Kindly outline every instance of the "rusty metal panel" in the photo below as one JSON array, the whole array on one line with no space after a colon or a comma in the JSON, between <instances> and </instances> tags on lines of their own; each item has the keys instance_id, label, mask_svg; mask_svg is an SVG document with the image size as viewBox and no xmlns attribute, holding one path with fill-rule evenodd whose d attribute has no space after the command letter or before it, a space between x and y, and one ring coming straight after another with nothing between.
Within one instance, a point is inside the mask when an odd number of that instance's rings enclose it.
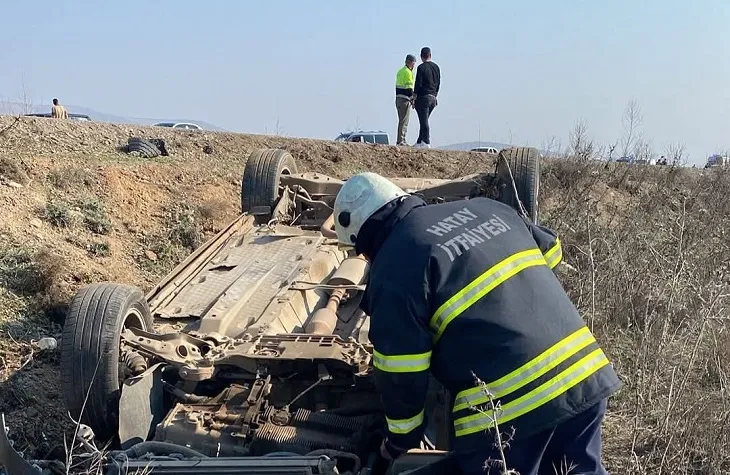
<instances>
[{"instance_id":1,"label":"rusty metal panel","mask_svg":"<svg viewBox=\"0 0 730 475\"><path fill-rule=\"evenodd\" d=\"M283 236L260 230L252 233L230 240L204 268L170 301L163 307L158 310L158 316L164 318L182 318L224 314L233 304L242 304L241 299L246 299L238 319L257 318L277 294L300 269L302 262L315 252L323 238L316 233L295 236L288 234Z\"/></svg>"}]
</instances>

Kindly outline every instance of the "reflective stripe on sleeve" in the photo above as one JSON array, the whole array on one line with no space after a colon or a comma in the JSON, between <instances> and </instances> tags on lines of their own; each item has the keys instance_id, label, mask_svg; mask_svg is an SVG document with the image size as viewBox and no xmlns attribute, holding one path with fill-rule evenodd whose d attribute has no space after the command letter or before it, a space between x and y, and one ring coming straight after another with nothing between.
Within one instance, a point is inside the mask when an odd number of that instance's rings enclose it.
<instances>
[{"instance_id":1,"label":"reflective stripe on sleeve","mask_svg":"<svg viewBox=\"0 0 730 475\"><path fill-rule=\"evenodd\" d=\"M495 400L516 391L543 375L583 349L596 341L588 327L583 327L558 342L530 361L497 380L486 384L488 390ZM474 407L488 402L489 398L484 392L481 386L459 392L455 398L453 411L456 412L469 407Z\"/></svg>"},{"instance_id":2,"label":"reflective stripe on sleeve","mask_svg":"<svg viewBox=\"0 0 730 475\"><path fill-rule=\"evenodd\" d=\"M609 363L607 358L601 349L597 349L586 356L534 390L529 392L517 399L501 406L497 411L497 423L501 425L519 417L548 402L559 396L586 379ZM454 420L455 433L457 437L491 429L494 425L494 420L491 414L484 414L480 413Z\"/></svg>"},{"instance_id":3,"label":"reflective stripe on sleeve","mask_svg":"<svg viewBox=\"0 0 730 475\"><path fill-rule=\"evenodd\" d=\"M561 243L558 238L555 245L544 254L545 259L548 265L551 269L555 268L560 262L562 260L563 256Z\"/></svg>"},{"instance_id":4,"label":"reflective stripe on sleeve","mask_svg":"<svg viewBox=\"0 0 730 475\"><path fill-rule=\"evenodd\" d=\"M419 354L403 355L399 355L387 356L375 350L373 352L373 363L376 368L382 371L394 373L419 372L429 369L430 365L431 351Z\"/></svg>"},{"instance_id":5,"label":"reflective stripe on sleeve","mask_svg":"<svg viewBox=\"0 0 730 475\"><path fill-rule=\"evenodd\" d=\"M423 410L415 416L407 419L394 420L386 417L388 428L391 433L403 435L408 433L419 427L423 423L424 417L424 410Z\"/></svg>"},{"instance_id":6,"label":"reflective stripe on sleeve","mask_svg":"<svg viewBox=\"0 0 730 475\"><path fill-rule=\"evenodd\" d=\"M443 333L447 325L455 318L496 287L523 270L533 266L546 265L545 258L539 249L529 249L515 254L494 265L471 282L465 287L439 307L431 319L430 326L435 333L435 339L439 338Z\"/></svg>"}]
</instances>

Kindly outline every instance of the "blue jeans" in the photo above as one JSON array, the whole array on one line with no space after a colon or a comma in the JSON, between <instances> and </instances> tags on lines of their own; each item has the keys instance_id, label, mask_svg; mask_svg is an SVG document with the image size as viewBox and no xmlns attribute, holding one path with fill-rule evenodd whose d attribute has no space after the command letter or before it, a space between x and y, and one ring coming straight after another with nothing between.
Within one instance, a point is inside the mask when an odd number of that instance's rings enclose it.
<instances>
[{"instance_id":1,"label":"blue jeans","mask_svg":"<svg viewBox=\"0 0 730 475\"><path fill-rule=\"evenodd\" d=\"M518 471L522 475L553 475L567 473L571 475L608 475L601 461L601 425L606 407L606 398L599 403L559 425L526 438L513 440L504 451L508 468ZM454 454L464 475L501 474L501 463L495 464L489 469L485 471L485 460L501 460L498 450L492 446L480 450ZM568 471L572 464L573 469Z\"/></svg>"}]
</instances>

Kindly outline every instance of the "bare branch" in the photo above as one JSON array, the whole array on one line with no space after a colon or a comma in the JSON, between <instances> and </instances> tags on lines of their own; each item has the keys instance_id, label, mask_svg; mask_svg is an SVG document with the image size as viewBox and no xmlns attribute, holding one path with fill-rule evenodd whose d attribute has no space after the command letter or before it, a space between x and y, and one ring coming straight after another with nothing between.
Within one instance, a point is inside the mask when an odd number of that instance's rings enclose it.
<instances>
[{"instance_id":1,"label":"bare branch","mask_svg":"<svg viewBox=\"0 0 730 475\"><path fill-rule=\"evenodd\" d=\"M22 114L28 114L33 112L33 103L31 95L28 90L24 71L21 75L21 82L20 86L21 88L19 96L20 105Z\"/></svg>"},{"instance_id":2,"label":"bare branch","mask_svg":"<svg viewBox=\"0 0 730 475\"><path fill-rule=\"evenodd\" d=\"M654 158L654 153L650 143L642 138L639 138L636 142L633 154L637 160L644 160L648 162Z\"/></svg>"},{"instance_id":3,"label":"bare branch","mask_svg":"<svg viewBox=\"0 0 730 475\"><path fill-rule=\"evenodd\" d=\"M485 469L488 470L491 464L495 464L499 466L499 471L500 475L520 475L517 471L508 468L505 452L504 451L509 445L514 436L514 431L505 438L503 437L498 422L498 416L501 411L498 403L496 403L485 382L481 379L472 371L473 378L477 384L488 398L488 405L481 407L470 405L470 409L488 417L493 421L495 438L495 448L499 451L500 460L485 460Z\"/></svg>"},{"instance_id":4,"label":"bare branch","mask_svg":"<svg viewBox=\"0 0 730 475\"><path fill-rule=\"evenodd\" d=\"M628 155L628 154L636 149L637 142L640 140L642 135L640 129L643 124L643 115L638 102L635 98L629 101L622 118L623 131L623 135L621 140L623 157Z\"/></svg>"},{"instance_id":5,"label":"bare branch","mask_svg":"<svg viewBox=\"0 0 730 475\"><path fill-rule=\"evenodd\" d=\"M569 155L574 158L581 160L589 160L595 157L596 149L595 144L593 140L589 138L587 132L588 128L586 119L578 119L570 133L569 138L570 141L569 146Z\"/></svg>"},{"instance_id":6,"label":"bare branch","mask_svg":"<svg viewBox=\"0 0 730 475\"><path fill-rule=\"evenodd\" d=\"M559 155L561 150L561 142L559 137L552 135L547 141L543 141L541 147L545 152L546 156L551 157Z\"/></svg>"},{"instance_id":7,"label":"bare branch","mask_svg":"<svg viewBox=\"0 0 730 475\"><path fill-rule=\"evenodd\" d=\"M665 150L665 157L669 163L675 166L685 166L687 163L686 149L684 144L680 142L675 142L668 145Z\"/></svg>"}]
</instances>

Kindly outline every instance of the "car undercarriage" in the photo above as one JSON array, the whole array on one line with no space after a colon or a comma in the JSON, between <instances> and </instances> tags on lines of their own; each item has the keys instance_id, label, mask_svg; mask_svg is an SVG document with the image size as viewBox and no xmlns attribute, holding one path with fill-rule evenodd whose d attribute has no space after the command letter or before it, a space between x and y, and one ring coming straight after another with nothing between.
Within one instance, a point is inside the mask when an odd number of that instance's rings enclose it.
<instances>
[{"instance_id":1,"label":"car undercarriage","mask_svg":"<svg viewBox=\"0 0 730 475\"><path fill-rule=\"evenodd\" d=\"M96 465L101 473L182 473L353 474L458 473L448 455L450 434L448 394L434 379L428 395L426 433L422 445L389 464L378 451L386 426L372 372L372 346L368 338L369 318L358 306L367 282L368 261L337 244L333 229L332 204L343 181L316 173L298 173L294 158L286 150L264 149L251 153L242 176L241 215L194 252L145 295L135 287L109 282L93 284L79 291L70 304L63 335L61 357L63 396L70 414L80 421L73 450L83 469ZM536 149L514 148L500 151L495 172L471 175L452 180L391 178L400 187L433 203L487 196L513 205L536 223L539 163ZM5 438L0 440L0 459L11 475L39 473L38 466L19 460Z\"/></svg>"}]
</instances>

